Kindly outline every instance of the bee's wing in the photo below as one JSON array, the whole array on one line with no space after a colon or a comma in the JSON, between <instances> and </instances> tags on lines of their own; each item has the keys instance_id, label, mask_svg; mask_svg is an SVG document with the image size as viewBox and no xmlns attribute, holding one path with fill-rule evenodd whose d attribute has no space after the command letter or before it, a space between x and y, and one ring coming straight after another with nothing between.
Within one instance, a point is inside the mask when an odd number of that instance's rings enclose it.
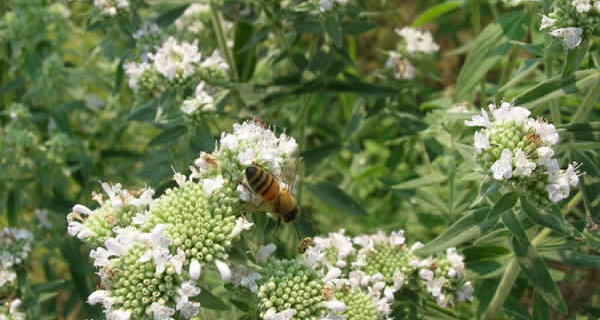
<instances>
[{"instance_id":1,"label":"bee's wing","mask_svg":"<svg viewBox=\"0 0 600 320\"><path fill-rule=\"evenodd\" d=\"M294 194L296 193L295 187L297 186L295 184L296 180L299 166L301 165L301 158L297 155L290 158L286 166L282 170L282 177L284 178L284 182L288 185L288 189Z\"/></svg>"}]
</instances>

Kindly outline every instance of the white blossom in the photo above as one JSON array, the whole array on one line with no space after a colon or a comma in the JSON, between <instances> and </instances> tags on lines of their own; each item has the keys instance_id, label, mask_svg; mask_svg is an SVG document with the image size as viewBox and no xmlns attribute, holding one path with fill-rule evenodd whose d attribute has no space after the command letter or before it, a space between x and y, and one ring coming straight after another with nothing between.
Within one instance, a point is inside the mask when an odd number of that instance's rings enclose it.
<instances>
[{"instance_id":1,"label":"white blossom","mask_svg":"<svg viewBox=\"0 0 600 320\"><path fill-rule=\"evenodd\" d=\"M517 176L528 176L532 174L533 170L535 170L536 166L535 162L532 161L528 159L526 154L520 149L518 149L515 154L515 170L514 174Z\"/></svg>"},{"instance_id":2,"label":"white blossom","mask_svg":"<svg viewBox=\"0 0 600 320\"><path fill-rule=\"evenodd\" d=\"M501 155L501 158L492 165L491 169L493 173L493 177L497 180L503 180L511 178L513 173L512 168L512 151L509 149L504 149Z\"/></svg>"},{"instance_id":3,"label":"white blossom","mask_svg":"<svg viewBox=\"0 0 600 320\"><path fill-rule=\"evenodd\" d=\"M293 318L296 314L296 310L294 309L287 309L282 311L278 313L274 308L272 308L267 310L263 317L264 320L288 320L293 319Z\"/></svg>"},{"instance_id":4,"label":"white blossom","mask_svg":"<svg viewBox=\"0 0 600 320\"><path fill-rule=\"evenodd\" d=\"M124 65L124 70L128 77L128 83L130 88L134 91L139 90L139 80L142 75L153 66L146 62L138 63L140 64L134 62L130 62Z\"/></svg>"},{"instance_id":5,"label":"white blossom","mask_svg":"<svg viewBox=\"0 0 600 320\"><path fill-rule=\"evenodd\" d=\"M479 131L475 132L474 139L474 145L477 153L481 153L481 152L490 148L489 135L489 133L485 131Z\"/></svg>"},{"instance_id":6,"label":"white blossom","mask_svg":"<svg viewBox=\"0 0 600 320\"><path fill-rule=\"evenodd\" d=\"M403 27L405 28L395 30L396 33L404 38L406 42L406 51L410 54L414 54L420 52L427 54L430 54L439 51L439 45L435 43L431 34L429 31L422 32L413 28L407 27Z\"/></svg>"},{"instance_id":7,"label":"white blossom","mask_svg":"<svg viewBox=\"0 0 600 320\"><path fill-rule=\"evenodd\" d=\"M151 306L151 312L152 310L154 320L170 320L171 318L175 313L175 309L166 306L157 302L153 302Z\"/></svg>"},{"instance_id":8,"label":"white blossom","mask_svg":"<svg viewBox=\"0 0 600 320\"><path fill-rule=\"evenodd\" d=\"M553 19L543 14L542 19L540 30L542 30L553 27L555 25L556 21L556 19Z\"/></svg>"},{"instance_id":9,"label":"white blossom","mask_svg":"<svg viewBox=\"0 0 600 320\"><path fill-rule=\"evenodd\" d=\"M184 42L179 43L175 38L169 37L156 52L156 54L150 54L149 56L153 61L153 65L155 69L169 80L174 80L179 73L184 79L195 73L196 64L200 62L201 58L201 54L198 50L196 42L192 43Z\"/></svg>"},{"instance_id":10,"label":"white blossom","mask_svg":"<svg viewBox=\"0 0 600 320\"><path fill-rule=\"evenodd\" d=\"M327 308L334 311L341 312L345 311L346 307L345 303L342 302L337 300L328 300L330 301L326 301L325 304L326 308Z\"/></svg>"},{"instance_id":11,"label":"white blossom","mask_svg":"<svg viewBox=\"0 0 600 320\"><path fill-rule=\"evenodd\" d=\"M550 34L555 37L563 38L564 42L568 49L573 49L578 46L582 41L583 29L576 27L567 27L565 28L560 28L553 30Z\"/></svg>"},{"instance_id":12,"label":"white blossom","mask_svg":"<svg viewBox=\"0 0 600 320\"><path fill-rule=\"evenodd\" d=\"M223 262L219 260L215 260L215 264L221 276L222 280L227 281L229 281L230 280L232 275L231 270L228 265Z\"/></svg>"},{"instance_id":13,"label":"white blossom","mask_svg":"<svg viewBox=\"0 0 600 320\"><path fill-rule=\"evenodd\" d=\"M250 230L254 223L251 223L243 216L236 219L236 224L231 234L232 237L235 237L245 230Z\"/></svg>"},{"instance_id":14,"label":"white blossom","mask_svg":"<svg viewBox=\"0 0 600 320\"><path fill-rule=\"evenodd\" d=\"M195 280L199 279L201 272L201 265L198 260L194 259L192 259L189 269L189 274L191 279Z\"/></svg>"},{"instance_id":15,"label":"white blossom","mask_svg":"<svg viewBox=\"0 0 600 320\"><path fill-rule=\"evenodd\" d=\"M263 264L267 262L267 261L270 257L276 250L276 245L272 243L268 244L260 247L256 255L256 260L258 263Z\"/></svg>"},{"instance_id":16,"label":"white blossom","mask_svg":"<svg viewBox=\"0 0 600 320\"><path fill-rule=\"evenodd\" d=\"M220 175L213 178L207 178L203 180L202 181L203 188L206 195L206 196L210 196L211 194L217 190L222 188L225 182L224 178Z\"/></svg>"}]
</instances>

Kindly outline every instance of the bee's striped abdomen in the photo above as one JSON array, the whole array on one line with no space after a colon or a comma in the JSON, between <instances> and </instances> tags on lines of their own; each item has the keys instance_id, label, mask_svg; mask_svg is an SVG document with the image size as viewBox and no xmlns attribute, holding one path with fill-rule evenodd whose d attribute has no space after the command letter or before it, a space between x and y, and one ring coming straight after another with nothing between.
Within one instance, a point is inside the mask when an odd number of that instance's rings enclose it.
<instances>
[{"instance_id":1,"label":"bee's striped abdomen","mask_svg":"<svg viewBox=\"0 0 600 320\"><path fill-rule=\"evenodd\" d=\"M272 200L276 195L279 189L279 185L275 178L272 174L261 168L252 164L251 166L247 167L245 171L246 179L253 190L267 201Z\"/></svg>"}]
</instances>

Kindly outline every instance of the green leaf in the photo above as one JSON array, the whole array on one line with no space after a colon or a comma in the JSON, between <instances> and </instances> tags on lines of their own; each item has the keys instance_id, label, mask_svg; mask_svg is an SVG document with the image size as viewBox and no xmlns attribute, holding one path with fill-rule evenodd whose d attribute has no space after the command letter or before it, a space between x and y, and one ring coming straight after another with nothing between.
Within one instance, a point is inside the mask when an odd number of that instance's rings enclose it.
<instances>
[{"instance_id":1,"label":"green leaf","mask_svg":"<svg viewBox=\"0 0 600 320\"><path fill-rule=\"evenodd\" d=\"M329 157L337 153L341 149L341 145L335 141L330 143L326 143L322 144L310 149L301 152L301 156L307 168L313 167Z\"/></svg>"},{"instance_id":2,"label":"green leaf","mask_svg":"<svg viewBox=\"0 0 600 320\"><path fill-rule=\"evenodd\" d=\"M148 146L154 146L175 141L178 138L183 135L187 132L187 127L183 125L178 125L167 128L158 135L151 140L148 144Z\"/></svg>"},{"instance_id":3,"label":"green leaf","mask_svg":"<svg viewBox=\"0 0 600 320\"><path fill-rule=\"evenodd\" d=\"M464 0L450 0L434 6L428 9L419 16L415 20L410 27L418 27L426 23L430 22L434 20L440 16L453 10L464 5Z\"/></svg>"},{"instance_id":4,"label":"green leaf","mask_svg":"<svg viewBox=\"0 0 600 320\"><path fill-rule=\"evenodd\" d=\"M414 189L434 184L439 184L444 182L448 179L446 175L439 174L435 173L437 174L433 174L419 178L414 179L397 184L391 187L394 189L406 190L409 189Z\"/></svg>"},{"instance_id":5,"label":"green leaf","mask_svg":"<svg viewBox=\"0 0 600 320\"><path fill-rule=\"evenodd\" d=\"M0 96L8 92L19 89L25 85L25 79L21 77L20 77L9 82L5 85L0 88Z\"/></svg>"},{"instance_id":6,"label":"green leaf","mask_svg":"<svg viewBox=\"0 0 600 320\"><path fill-rule=\"evenodd\" d=\"M350 34L359 34L365 32L374 28L378 25L365 21L345 21L343 22L342 23L342 27L343 33Z\"/></svg>"},{"instance_id":7,"label":"green leaf","mask_svg":"<svg viewBox=\"0 0 600 320\"><path fill-rule=\"evenodd\" d=\"M19 204L19 197L16 190L12 189L8 192L8 196L6 202L6 211L8 223L9 226L14 227L17 225L17 216Z\"/></svg>"},{"instance_id":8,"label":"green leaf","mask_svg":"<svg viewBox=\"0 0 600 320\"><path fill-rule=\"evenodd\" d=\"M575 266L582 268L600 268L600 256L594 255L589 255L581 253L576 251L570 250L546 250L540 249L540 254L545 258L554 261Z\"/></svg>"},{"instance_id":9,"label":"green leaf","mask_svg":"<svg viewBox=\"0 0 600 320\"><path fill-rule=\"evenodd\" d=\"M565 50L565 62L563 65L562 73L561 74L562 78L567 78L571 76L578 68L587 52L587 45L582 45L570 50Z\"/></svg>"},{"instance_id":10,"label":"green leaf","mask_svg":"<svg viewBox=\"0 0 600 320\"><path fill-rule=\"evenodd\" d=\"M564 79L560 74L542 82L530 89L517 96L514 103L518 105L525 105L531 107L544 102L561 97L568 94L584 91L593 84L600 74L597 70L584 70L576 72L572 75Z\"/></svg>"},{"instance_id":11,"label":"green leaf","mask_svg":"<svg viewBox=\"0 0 600 320\"><path fill-rule=\"evenodd\" d=\"M113 89L112 94L114 96L118 94L121 90L121 88L124 76L124 70L123 65L127 58L128 54L125 54L125 55L120 61L117 67L115 74L115 80Z\"/></svg>"},{"instance_id":12,"label":"green leaf","mask_svg":"<svg viewBox=\"0 0 600 320\"><path fill-rule=\"evenodd\" d=\"M500 95L504 93L508 89L513 87L531 73L536 70L539 65L541 64L542 60L540 59L529 59L525 61L524 60L523 64L517 73L512 76L510 80L503 86L499 89L497 94Z\"/></svg>"},{"instance_id":13,"label":"green leaf","mask_svg":"<svg viewBox=\"0 0 600 320\"><path fill-rule=\"evenodd\" d=\"M249 42L252 41L255 34L255 29L252 24L242 21L238 21L235 30L235 38L233 51L236 65L239 75L240 81L244 82L249 80L252 76L254 72L256 64L256 45L248 45Z\"/></svg>"},{"instance_id":14,"label":"green leaf","mask_svg":"<svg viewBox=\"0 0 600 320\"><path fill-rule=\"evenodd\" d=\"M551 310L548 306L545 300L540 297L541 296L536 296L535 299L533 309L533 318L536 320L551 320Z\"/></svg>"},{"instance_id":15,"label":"green leaf","mask_svg":"<svg viewBox=\"0 0 600 320\"><path fill-rule=\"evenodd\" d=\"M451 226L439 236L427 244L422 248L415 251L416 254L423 255L428 255L462 243L479 237L494 226L501 215L512 208L516 202L518 196L514 193L506 193L490 210L486 207L477 209L465 215Z\"/></svg>"},{"instance_id":16,"label":"green leaf","mask_svg":"<svg viewBox=\"0 0 600 320\"><path fill-rule=\"evenodd\" d=\"M485 216L490 209L484 207L467 213L440 235L436 238L428 243L423 247L415 251L416 254L423 256L429 255L443 250L450 247L456 246L464 242L477 238L481 236L483 227L479 224L485 220Z\"/></svg>"},{"instance_id":17,"label":"green leaf","mask_svg":"<svg viewBox=\"0 0 600 320\"><path fill-rule=\"evenodd\" d=\"M498 22L488 25L474 41L473 48L461 69L457 79L455 97L455 101L471 101L475 91L476 87L484 76L501 60L512 46L508 41L511 38L520 39L525 31L523 24L524 14L518 13L511 13L501 17Z\"/></svg>"},{"instance_id":18,"label":"green leaf","mask_svg":"<svg viewBox=\"0 0 600 320\"><path fill-rule=\"evenodd\" d=\"M329 205L338 209L344 212L360 215L366 215L367 213L354 199L336 185L328 182L321 182L308 185L309 190L318 198Z\"/></svg>"},{"instance_id":19,"label":"green leaf","mask_svg":"<svg viewBox=\"0 0 600 320\"><path fill-rule=\"evenodd\" d=\"M513 212L508 212L502 217L505 224L513 234L512 244L514 252L522 269L531 283L541 296L554 308L564 313L567 309L559 290L556 284L552 278L546 265L535 247L530 244L525 231L517 219Z\"/></svg>"},{"instance_id":20,"label":"green leaf","mask_svg":"<svg viewBox=\"0 0 600 320\"><path fill-rule=\"evenodd\" d=\"M332 18L328 18L325 22L325 26L328 34L331 38L333 42L336 47L342 47L343 45L343 32L341 26L338 22L338 20Z\"/></svg>"},{"instance_id":21,"label":"green leaf","mask_svg":"<svg viewBox=\"0 0 600 320\"><path fill-rule=\"evenodd\" d=\"M190 4L186 4L186 5L179 6L168 11L164 13L157 17L156 21L157 25L163 29L167 27L171 24L178 18L182 15L189 5Z\"/></svg>"},{"instance_id":22,"label":"green leaf","mask_svg":"<svg viewBox=\"0 0 600 320\"><path fill-rule=\"evenodd\" d=\"M200 302L202 307L209 309L222 311L226 311L230 309L230 307L218 297L213 294L206 288L201 288L201 293L192 299L195 301Z\"/></svg>"},{"instance_id":23,"label":"green leaf","mask_svg":"<svg viewBox=\"0 0 600 320\"><path fill-rule=\"evenodd\" d=\"M495 203L488 213L488 219L493 219L498 217L507 211L511 209L516 203L518 199L518 195L514 192L511 192L506 194L500 199Z\"/></svg>"},{"instance_id":24,"label":"green leaf","mask_svg":"<svg viewBox=\"0 0 600 320\"><path fill-rule=\"evenodd\" d=\"M551 214L539 212L545 210L538 208L528 201L525 197L521 197L521 207L523 212L534 222L538 224L551 229L560 233L571 236L574 234L574 229L564 218L560 211L551 210Z\"/></svg>"}]
</instances>

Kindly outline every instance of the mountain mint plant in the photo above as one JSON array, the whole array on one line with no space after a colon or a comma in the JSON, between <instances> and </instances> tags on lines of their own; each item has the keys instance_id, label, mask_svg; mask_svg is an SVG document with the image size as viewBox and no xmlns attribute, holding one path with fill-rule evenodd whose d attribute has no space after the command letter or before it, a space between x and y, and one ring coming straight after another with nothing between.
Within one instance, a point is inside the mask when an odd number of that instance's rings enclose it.
<instances>
[{"instance_id":1,"label":"mountain mint plant","mask_svg":"<svg viewBox=\"0 0 600 320\"><path fill-rule=\"evenodd\" d=\"M568 165L567 169L561 170L559 162L555 157L555 147L559 141L559 134L555 126L542 119L534 119L529 117L531 111L504 101L499 108L491 103L489 107L491 118L484 109L480 115L473 116L472 120L465 121L466 125L484 128L475 132L474 143L477 158L485 169L489 169L494 179L504 183L512 188L525 191L534 200L541 204L548 201L559 202L569 196L571 188L577 186L579 179L579 165L575 163Z\"/></svg>"}]
</instances>

